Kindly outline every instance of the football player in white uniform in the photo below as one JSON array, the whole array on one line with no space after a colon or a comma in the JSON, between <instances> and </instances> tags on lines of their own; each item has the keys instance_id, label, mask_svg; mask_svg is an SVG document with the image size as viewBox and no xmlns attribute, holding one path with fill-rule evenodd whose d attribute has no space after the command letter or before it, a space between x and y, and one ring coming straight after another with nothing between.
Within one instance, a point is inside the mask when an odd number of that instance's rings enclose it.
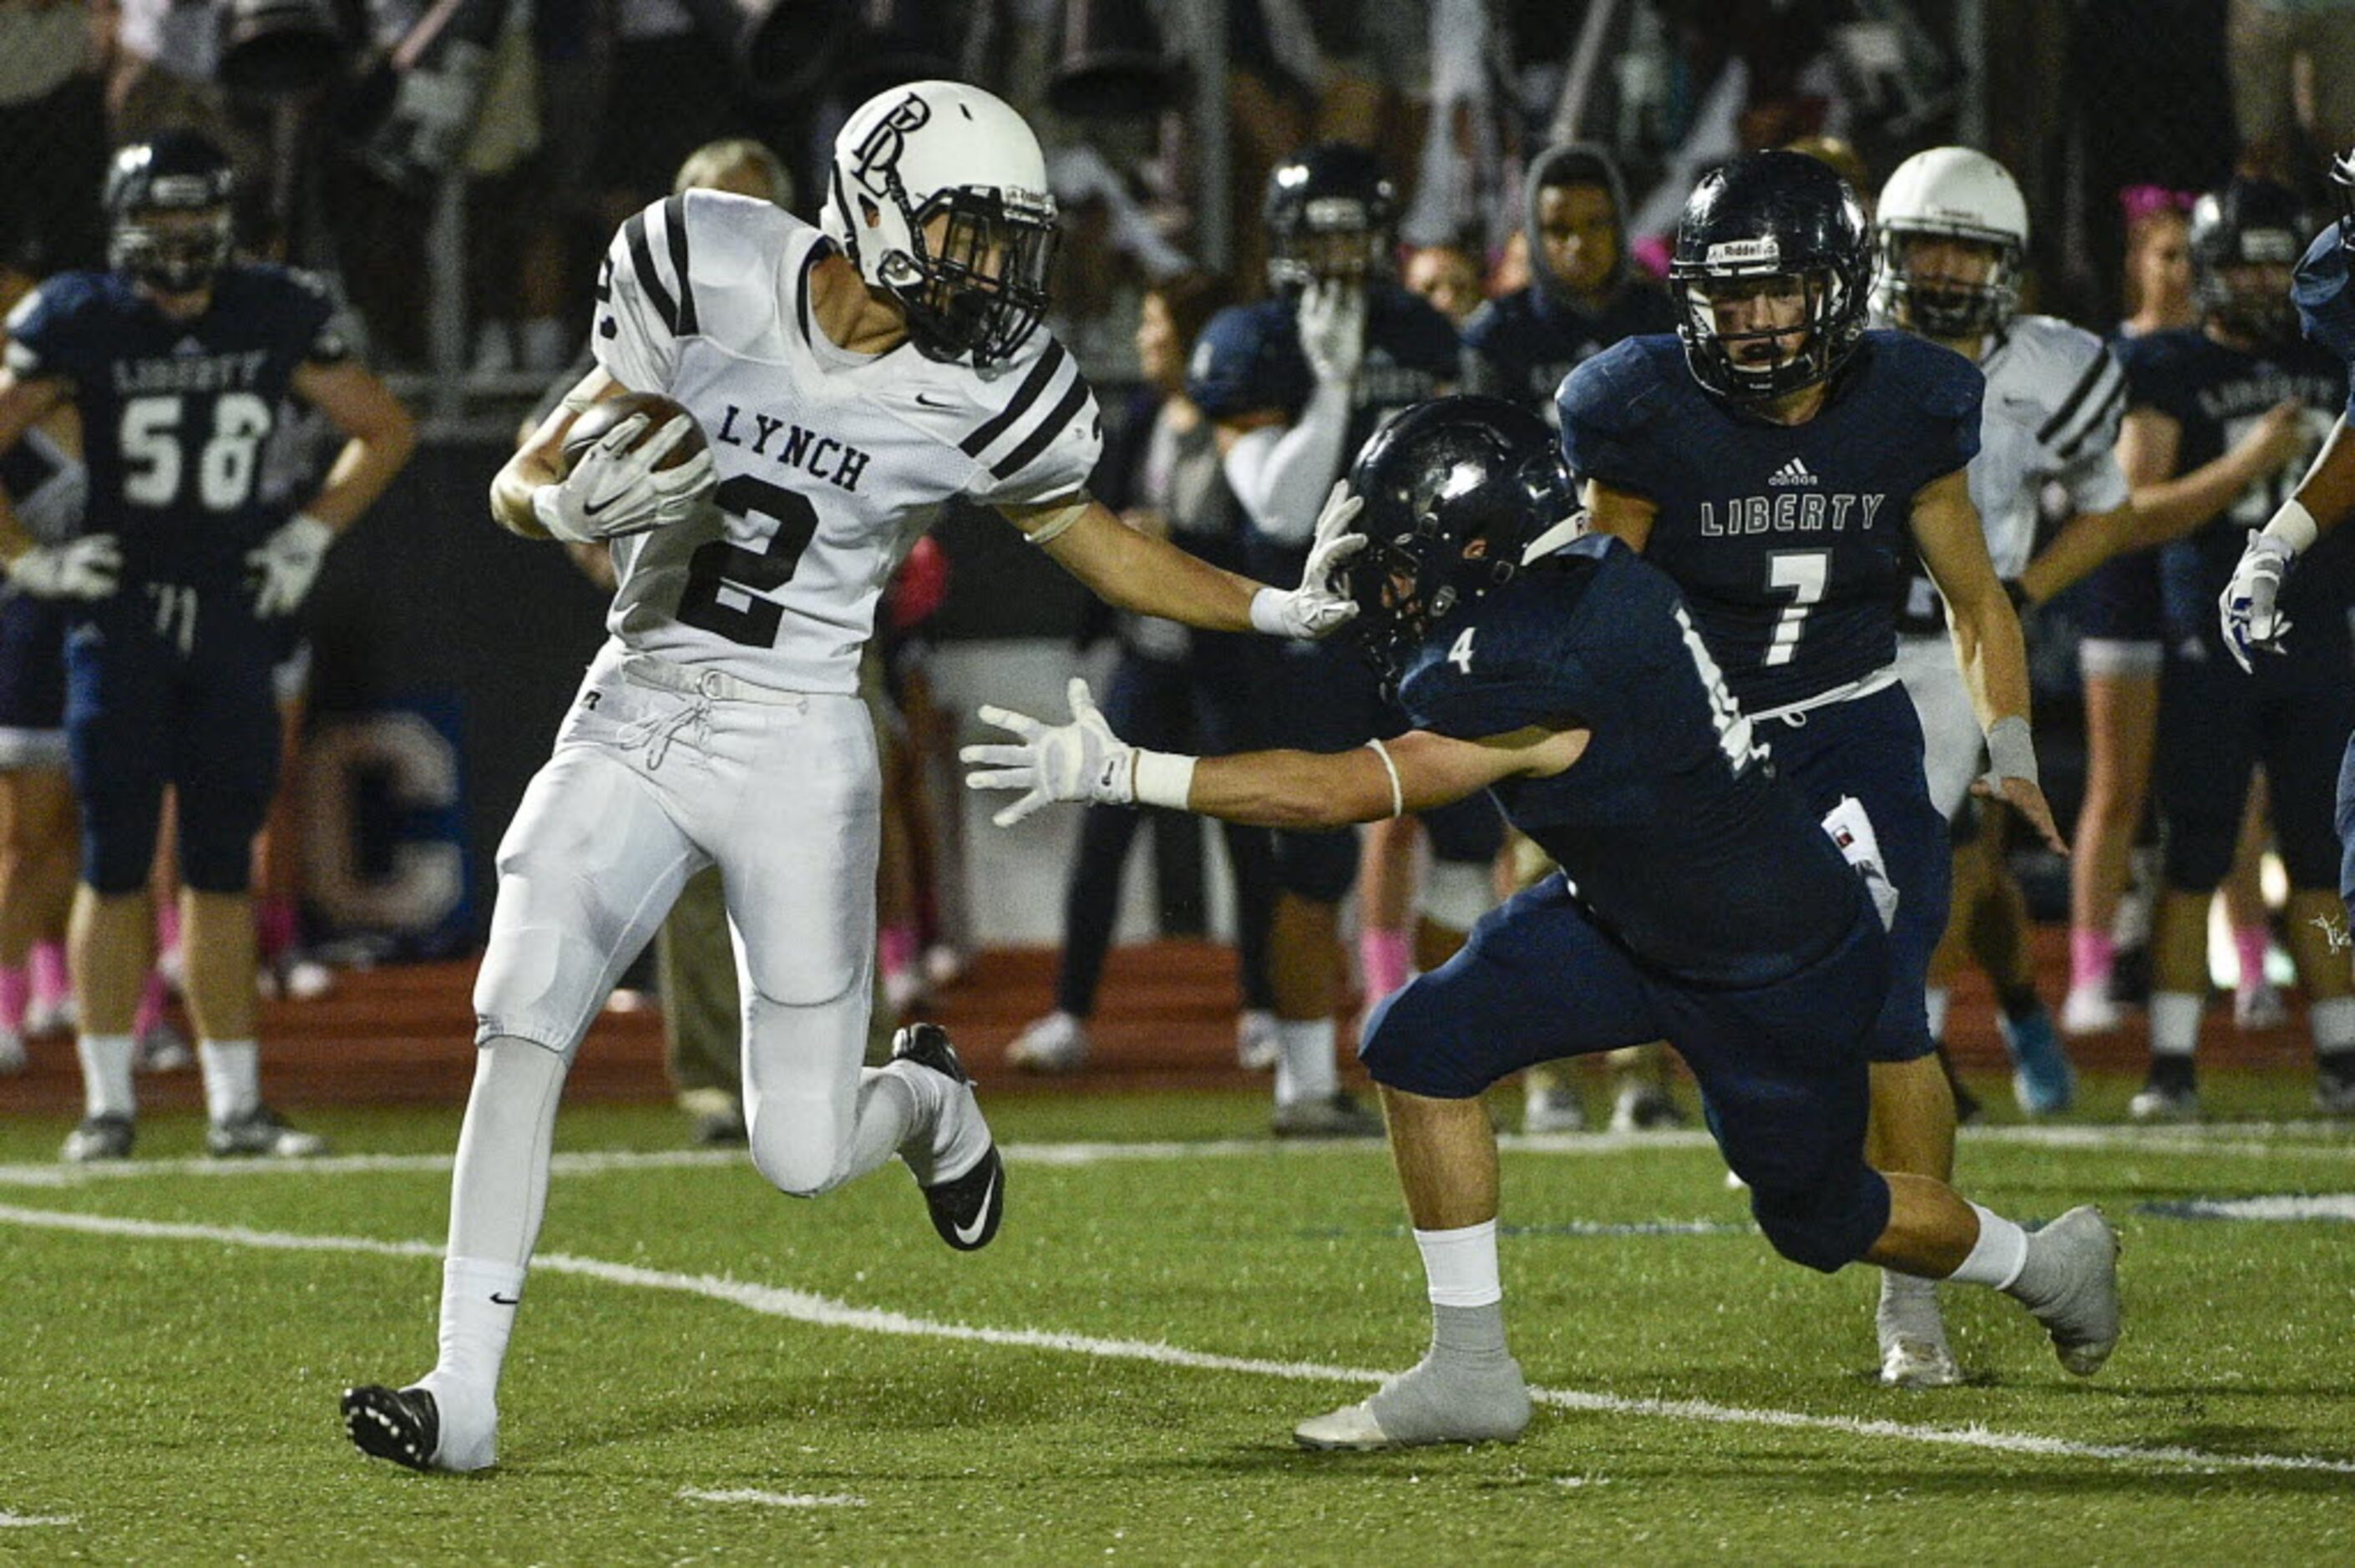
<instances>
[{"instance_id":1,"label":"football player in white uniform","mask_svg":"<svg viewBox=\"0 0 2355 1568\"><path fill-rule=\"evenodd\" d=\"M943 1241L968 1251L992 1239L1004 1208L1002 1164L956 1054L935 1026L903 1030L887 1066L862 1070L873 963L879 775L856 672L881 588L907 546L953 496L994 506L1079 579L1119 607L1218 630L1320 638L1355 613L1328 577L1351 547L1332 522L1295 590L1266 589L1124 526L1083 490L1102 442L1095 400L1071 355L1040 327L1057 228L1040 149L1021 117L992 95L955 82L922 82L885 91L853 113L836 141L823 233L765 202L696 190L658 202L624 223L605 260L592 330L596 365L494 480L496 518L524 536L613 541L618 580L606 643L500 847L498 898L476 990L478 1068L458 1148L436 1367L410 1388L355 1387L343 1399L347 1433L364 1451L421 1469L475 1470L495 1462L496 1382L543 1208L552 1118L569 1063L620 969L651 935L687 875L712 863L722 872L743 997L743 1084L751 1155L783 1192L812 1197L900 1155L915 1175ZM630 417L565 466L566 434L597 400L629 391L665 394L690 409L709 444L687 461L657 467L689 432Z\"/></svg>"},{"instance_id":2,"label":"football player in white uniform","mask_svg":"<svg viewBox=\"0 0 2355 1568\"><path fill-rule=\"evenodd\" d=\"M1967 482L1996 570L2022 607L2048 597L2134 539L2137 522L2114 450L2126 393L2123 374L2098 337L2059 320L2016 313L2029 230L2027 208L2015 181L1998 162L1968 148L1941 146L1906 159L1885 184L1875 210L1881 269L1877 307L1887 324L1910 330L1973 359L1987 376L1979 451L1967 467ZM1915 577L1901 617L1896 669L1918 712L1925 739L1925 770L1934 804L1951 819L1983 768L1984 738L1948 634L1944 603L1927 576ZM1884 1273L1882 1381L1901 1386L1938 1386L1960 1381L1928 1282ZM1998 1020L2016 1063L2015 1093L2024 1109L2041 1115L2066 1107L2074 1078L2042 1002L2022 983ZM2042 489L2057 483L2068 495L2073 519L2047 551L2032 559ZM1988 891L1988 860L1968 846L1957 853L1953 896L1959 911ZM1933 1035L1941 1034L1946 998L1934 960L1927 1001Z\"/></svg>"}]
</instances>

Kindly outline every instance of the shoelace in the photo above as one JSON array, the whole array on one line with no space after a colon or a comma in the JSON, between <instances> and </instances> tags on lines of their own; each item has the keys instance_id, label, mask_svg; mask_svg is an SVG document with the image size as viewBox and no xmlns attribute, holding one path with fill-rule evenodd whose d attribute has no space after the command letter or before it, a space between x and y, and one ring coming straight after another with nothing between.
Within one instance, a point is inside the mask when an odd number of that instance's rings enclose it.
<instances>
[{"instance_id":1,"label":"shoelace","mask_svg":"<svg viewBox=\"0 0 2355 1568\"><path fill-rule=\"evenodd\" d=\"M715 688L719 672L707 670L698 680L698 688L685 705L668 715L649 716L633 722L623 730L617 744L625 751L643 746L647 747L646 766L649 771L658 770L671 745L682 731L693 726L698 747L708 742Z\"/></svg>"}]
</instances>

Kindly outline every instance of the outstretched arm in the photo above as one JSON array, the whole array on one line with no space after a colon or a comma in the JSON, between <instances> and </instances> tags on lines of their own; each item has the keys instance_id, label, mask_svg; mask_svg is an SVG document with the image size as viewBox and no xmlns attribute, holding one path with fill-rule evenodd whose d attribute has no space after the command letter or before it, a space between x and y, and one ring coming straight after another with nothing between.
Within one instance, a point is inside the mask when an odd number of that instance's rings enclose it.
<instances>
[{"instance_id":1,"label":"outstretched arm","mask_svg":"<svg viewBox=\"0 0 2355 1568\"><path fill-rule=\"evenodd\" d=\"M1143 750L1120 740L1096 708L1084 680L1074 679L1068 689L1071 721L1057 726L995 706L981 709L981 719L1013 733L1013 744L970 746L962 750L971 789L1025 791L994 819L1001 826L1009 826L1054 800L1163 806L1250 824L1295 828L1338 827L1452 803L1509 777L1549 777L1572 766L1585 748L1591 731L1531 728L1476 740L1459 740L1422 730L1339 754L1273 749L1205 759Z\"/></svg>"},{"instance_id":2,"label":"outstretched arm","mask_svg":"<svg viewBox=\"0 0 2355 1568\"><path fill-rule=\"evenodd\" d=\"M1252 630L1298 640L1321 640L1354 619L1358 608L1334 580L1339 568L1367 543L1347 530L1362 503L1336 484L1316 521L1315 541L1299 587L1286 592L1214 567L1166 541L1130 527L1088 494L1039 506L1001 508L1007 519L1099 597L1117 608L1215 630Z\"/></svg>"}]
</instances>

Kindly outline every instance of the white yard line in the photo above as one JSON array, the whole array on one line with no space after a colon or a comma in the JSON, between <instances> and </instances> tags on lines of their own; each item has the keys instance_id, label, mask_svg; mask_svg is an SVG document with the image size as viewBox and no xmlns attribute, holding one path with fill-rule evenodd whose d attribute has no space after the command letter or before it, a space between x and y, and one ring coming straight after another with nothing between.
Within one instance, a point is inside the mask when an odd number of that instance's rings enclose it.
<instances>
[{"instance_id":1,"label":"white yard line","mask_svg":"<svg viewBox=\"0 0 2355 1568\"><path fill-rule=\"evenodd\" d=\"M803 1509L868 1506L867 1499L849 1494L815 1494L782 1493L746 1489L712 1490L688 1488L681 1489L677 1495L680 1500L720 1504L747 1504L774 1508Z\"/></svg>"},{"instance_id":2,"label":"white yard line","mask_svg":"<svg viewBox=\"0 0 2355 1568\"><path fill-rule=\"evenodd\" d=\"M65 1515L19 1515L0 1510L0 1529L19 1529L71 1527L78 1522L76 1516Z\"/></svg>"},{"instance_id":3,"label":"white yard line","mask_svg":"<svg viewBox=\"0 0 2355 1568\"><path fill-rule=\"evenodd\" d=\"M534 1260L535 1271L591 1278L620 1286L693 1296L813 1326L1039 1351L1306 1382L1375 1384L1387 1374L1371 1370L1200 1352L1159 1342L1117 1340L1031 1329L996 1329L930 1320L880 1308L859 1308L806 1292L731 1279L670 1272L553 1253ZM2095 1444L1975 1426L1959 1428L1722 1405L1705 1401L1645 1399L1542 1387L1530 1392L1539 1402L1581 1413L1823 1432L2063 1459L2083 1459L2206 1470L2308 1471L2355 1475L2355 1461L2296 1454L2229 1454L2187 1447ZM198 1242L267 1249L439 1258L441 1245L423 1241L397 1242L51 1212L0 1205L0 1224L112 1237Z\"/></svg>"},{"instance_id":4,"label":"white yard line","mask_svg":"<svg viewBox=\"0 0 2355 1568\"><path fill-rule=\"evenodd\" d=\"M2309 1121L2276 1124L2242 1123L2143 1128L2121 1125L2030 1126L1962 1129L1963 1141L2072 1150L2355 1161L2355 1139L2347 1139L2348 1124ZM53 1162L0 1164L0 1185L55 1189L91 1183L168 1177L232 1178L363 1173L442 1174L453 1167L451 1154L339 1156L313 1160L135 1160L74 1166ZM1009 1162L1039 1166L1081 1167L1119 1162L1293 1157L1356 1150L1382 1152L1379 1141L1305 1142L1252 1138L1226 1139L1009 1144L1003 1150ZM1499 1141L1505 1150L1550 1155L1599 1156L1712 1146L1707 1134L1695 1128L1634 1134L1505 1135ZM673 1168L735 1167L750 1164L741 1150L559 1152L550 1164L556 1175L581 1176Z\"/></svg>"}]
</instances>

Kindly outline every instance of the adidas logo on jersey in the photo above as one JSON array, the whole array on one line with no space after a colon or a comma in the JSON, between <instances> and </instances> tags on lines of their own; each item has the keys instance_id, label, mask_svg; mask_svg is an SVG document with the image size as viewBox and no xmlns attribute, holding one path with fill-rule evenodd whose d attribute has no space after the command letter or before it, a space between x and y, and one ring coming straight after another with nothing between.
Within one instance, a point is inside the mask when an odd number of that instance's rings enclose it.
<instances>
[{"instance_id":1,"label":"adidas logo on jersey","mask_svg":"<svg viewBox=\"0 0 2355 1568\"><path fill-rule=\"evenodd\" d=\"M1774 486L1785 486L1796 485L1814 486L1819 482L1817 476L1808 470L1801 459L1795 456L1771 476L1768 482Z\"/></svg>"}]
</instances>

